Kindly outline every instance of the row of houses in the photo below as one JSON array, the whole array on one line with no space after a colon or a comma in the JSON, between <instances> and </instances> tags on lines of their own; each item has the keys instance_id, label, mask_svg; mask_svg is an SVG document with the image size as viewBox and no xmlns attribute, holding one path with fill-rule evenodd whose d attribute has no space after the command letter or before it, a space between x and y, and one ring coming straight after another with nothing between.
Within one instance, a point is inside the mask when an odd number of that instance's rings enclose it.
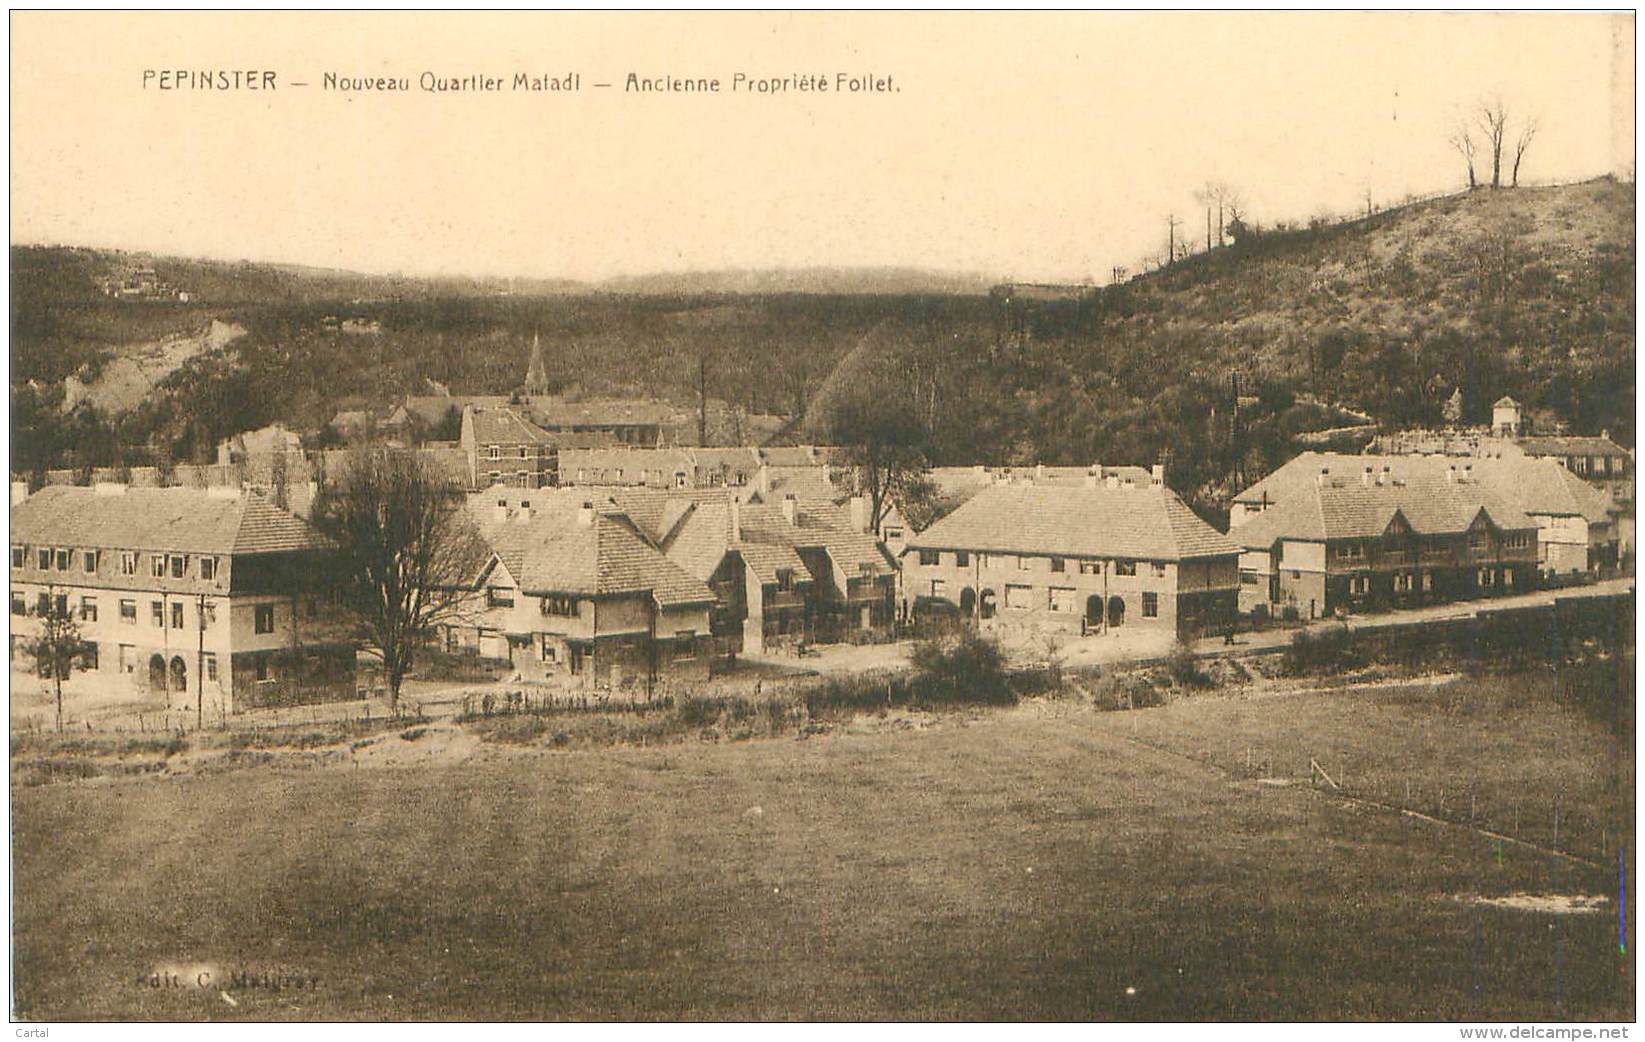
<instances>
[{"instance_id":1,"label":"row of houses","mask_svg":"<svg viewBox=\"0 0 1645 1042\"><path fill-rule=\"evenodd\" d=\"M1632 553L1618 534L1624 513L1608 495L1553 459L1302 454L1234 499L1227 534L1206 523L1166 486L1162 467L946 468L931 473L942 516L917 532L895 512L875 526L865 500L836 492L818 450L793 449L693 460L715 466L726 458L762 465L748 482L689 487L596 483L536 488L498 484L467 494L463 507L485 549L460 585L466 606L437 636L446 649L504 663L523 678L594 687L650 686L665 678L701 679L726 659L795 645L891 639L902 622L936 612L965 619L986 631L1072 634L1142 629L1183 636L1219 631L1242 613L1315 617L1524 591L1548 579L1604 573ZM113 684L239 708L277 701L295 684L309 696L353 692L353 658L347 642L328 638L323 605L325 547L309 524L258 491L244 488L140 488L104 483L93 487L51 486L12 504L12 649L48 605L75 611L91 643L90 669Z\"/></svg>"}]
</instances>

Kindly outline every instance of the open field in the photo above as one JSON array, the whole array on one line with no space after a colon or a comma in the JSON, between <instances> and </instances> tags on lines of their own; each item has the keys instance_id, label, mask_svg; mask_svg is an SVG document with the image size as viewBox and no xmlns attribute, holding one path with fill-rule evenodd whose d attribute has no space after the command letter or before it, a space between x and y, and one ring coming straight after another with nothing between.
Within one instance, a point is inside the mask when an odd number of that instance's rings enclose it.
<instances>
[{"instance_id":1,"label":"open field","mask_svg":"<svg viewBox=\"0 0 1645 1042\"><path fill-rule=\"evenodd\" d=\"M284 765L158 777L104 778L14 789L16 1011L25 1018L367 1018L1632 1019L1632 956L1619 957L1615 904L1581 915L1476 901L1523 894L1615 896L1616 875L1443 826L1349 804L1307 787L1308 756L1346 767L1347 785L1378 770L1377 748L1424 787L1469 771L1481 793L1509 785L1540 806L1557 794L1631 819L1630 740L1590 713L1555 703L1545 676L1380 687L1205 696L1150 710L1101 714L1076 701L1034 700L1014 708L864 718L823 737L565 751L471 740L413 766ZM231 990L153 987L146 974L172 967L186 985L203 968L318 979L318 987ZM1264 734L1275 785L1220 761Z\"/></svg>"}]
</instances>

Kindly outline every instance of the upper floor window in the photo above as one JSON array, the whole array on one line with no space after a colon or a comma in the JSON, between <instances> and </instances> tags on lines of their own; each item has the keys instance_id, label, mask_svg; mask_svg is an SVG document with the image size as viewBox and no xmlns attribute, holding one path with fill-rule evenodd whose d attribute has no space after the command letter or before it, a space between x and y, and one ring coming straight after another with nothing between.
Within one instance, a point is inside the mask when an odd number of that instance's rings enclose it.
<instances>
[{"instance_id":1,"label":"upper floor window","mask_svg":"<svg viewBox=\"0 0 1645 1042\"><path fill-rule=\"evenodd\" d=\"M524 459L528 458L528 450L527 446L521 445L518 450L519 458Z\"/></svg>"},{"instance_id":2,"label":"upper floor window","mask_svg":"<svg viewBox=\"0 0 1645 1042\"><path fill-rule=\"evenodd\" d=\"M543 614L550 615L573 616L578 613L576 598L551 595L541 598L541 610Z\"/></svg>"},{"instance_id":3,"label":"upper floor window","mask_svg":"<svg viewBox=\"0 0 1645 1042\"><path fill-rule=\"evenodd\" d=\"M71 560L72 554L70 550L66 548L59 548L56 552L56 568L60 571L68 571L71 566Z\"/></svg>"},{"instance_id":4,"label":"upper floor window","mask_svg":"<svg viewBox=\"0 0 1645 1042\"><path fill-rule=\"evenodd\" d=\"M1023 571L1030 570L1032 558L1020 554L1017 558L1017 567L1019 571Z\"/></svg>"},{"instance_id":5,"label":"upper floor window","mask_svg":"<svg viewBox=\"0 0 1645 1042\"><path fill-rule=\"evenodd\" d=\"M26 548L20 545L14 545L11 549L11 566L14 568L20 568L24 567L26 556Z\"/></svg>"},{"instance_id":6,"label":"upper floor window","mask_svg":"<svg viewBox=\"0 0 1645 1042\"><path fill-rule=\"evenodd\" d=\"M91 596L82 596L80 602L80 617L81 621L96 622L98 617L96 597Z\"/></svg>"},{"instance_id":7,"label":"upper floor window","mask_svg":"<svg viewBox=\"0 0 1645 1042\"><path fill-rule=\"evenodd\" d=\"M271 604L255 605L254 612L254 632L258 634L274 633L274 606Z\"/></svg>"},{"instance_id":8,"label":"upper floor window","mask_svg":"<svg viewBox=\"0 0 1645 1042\"><path fill-rule=\"evenodd\" d=\"M215 557L202 557L199 562L200 576L201 580L215 580L215 573L216 561Z\"/></svg>"},{"instance_id":9,"label":"upper floor window","mask_svg":"<svg viewBox=\"0 0 1645 1042\"><path fill-rule=\"evenodd\" d=\"M37 567L42 570L50 569L51 565L51 558L52 556L50 548L39 548L37 551Z\"/></svg>"},{"instance_id":10,"label":"upper floor window","mask_svg":"<svg viewBox=\"0 0 1645 1042\"><path fill-rule=\"evenodd\" d=\"M1078 569L1080 574L1087 574L1094 575L1101 574L1101 562L1093 560L1081 560L1078 564Z\"/></svg>"},{"instance_id":11,"label":"upper floor window","mask_svg":"<svg viewBox=\"0 0 1645 1042\"><path fill-rule=\"evenodd\" d=\"M501 457L501 451L500 446L496 445L489 446L488 454L488 458L492 460L499 460Z\"/></svg>"},{"instance_id":12,"label":"upper floor window","mask_svg":"<svg viewBox=\"0 0 1645 1042\"><path fill-rule=\"evenodd\" d=\"M923 566L937 566L940 562L940 551L928 550L921 550L919 553L919 563Z\"/></svg>"},{"instance_id":13,"label":"upper floor window","mask_svg":"<svg viewBox=\"0 0 1645 1042\"><path fill-rule=\"evenodd\" d=\"M119 610L120 618L122 622L134 624L136 622L137 612L135 599L121 599L119 603Z\"/></svg>"},{"instance_id":14,"label":"upper floor window","mask_svg":"<svg viewBox=\"0 0 1645 1042\"><path fill-rule=\"evenodd\" d=\"M165 555L159 554L153 554L151 560L152 576L156 578L164 578L166 574L166 560Z\"/></svg>"},{"instance_id":15,"label":"upper floor window","mask_svg":"<svg viewBox=\"0 0 1645 1042\"><path fill-rule=\"evenodd\" d=\"M138 554L134 551L121 551L120 568L122 575L133 575L136 573L138 564Z\"/></svg>"},{"instance_id":16,"label":"upper floor window","mask_svg":"<svg viewBox=\"0 0 1645 1042\"><path fill-rule=\"evenodd\" d=\"M163 628L164 624L164 605L162 601L151 601L151 622L153 626Z\"/></svg>"},{"instance_id":17,"label":"upper floor window","mask_svg":"<svg viewBox=\"0 0 1645 1042\"><path fill-rule=\"evenodd\" d=\"M16 615L26 615L26 602L24 594L14 591L11 595L11 614Z\"/></svg>"},{"instance_id":18,"label":"upper floor window","mask_svg":"<svg viewBox=\"0 0 1645 1042\"><path fill-rule=\"evenodd\" d=\"M487 602L490 607L509 607L514 605L514 590L506 587L487 587Z\"/></svg>"},{"instance_id":19,"label":"upper floor window","mask_svg":"<svg viewBox=\"0 0 1645 1042\"><path fill-rule=\"evenodd\" d=\"M1162 562L1152 562L1151 567L1152 573L1154 577L1158 578L1165 577L1167 570L1166 565Z\"/></svg>"},{"instance_id":20,"label":"upper floor window","mask_svg":"<svg viewBox=\"0 0 1645 1042\"><path fill-rule=\"evenodd\" d=\"M1060 557L1052 557L1050 560L1050 571L1060 573L1066 571L1066 564L1064 559Z\"/></svg>"},{"instance_id":21,"label":"upper floor window","mask_svg":"<svg viewBox=\"0 0 1645 1042\"><path fill-rule=\"evenodd\" d=\"M956 567L967 567L970 563L969 559L970 555L968 551L956 551L955 558ZM889 530L886 538L898 538L901 534L901 530L895 530L895 536Z\"/></svg>"},{"instance_id":22,"label":"upper floor window","mask_svg":"<svg viewBox=\"0 0 1645 1042\"><path fill-rule=\"evenodd\" d=\"M1136 576L1136 561L1116 561L1114 564L1114 574L1122 576Z\"/></svg>"},{"instance_id":23,"label":"upper floor window","mask_svg":"<svg viewBox=\"0 0 1645 1042\"><path fill-rule=\"evenodd\" d=\"M83 552L83 568L86 573L94 573L98 570L99 552L94 550L87 550Z\"/></svg>"},{"instance_id":24,"label":"upper floor window","mask_svg":"<svg viewBox=\"0 0 1645 1042\"><path fill-rule=\"evenodd\" d=\"M184 605L180 602L173 602L170 606L171 629L182 629L184 622Z\"/></svg>"},{"instance_id":25,"label":"upper floor window","mask_svg":"<svg viewBox=\"0 0 1645 1042\"><path fill-rule=\"evenodd\" d=\"M181 579L186 576L188 559L186 555L169 555L169 565L171 577L175 579Z\"/></svg>"}]
</instances>

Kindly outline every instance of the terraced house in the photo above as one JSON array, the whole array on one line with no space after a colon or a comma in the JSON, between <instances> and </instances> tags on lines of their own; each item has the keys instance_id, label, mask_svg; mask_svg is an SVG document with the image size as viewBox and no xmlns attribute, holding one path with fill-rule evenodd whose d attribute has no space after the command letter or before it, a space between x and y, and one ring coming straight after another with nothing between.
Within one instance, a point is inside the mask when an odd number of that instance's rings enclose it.
<instances>
[{"instance_id":1,"label":"terraced house","mask_svg":"<svg viewBox=\"0 0 1645 1042\"><path fill-rule=\"evenodd\" d=\"M902 555L904 593L910 612L935 602L950 606L985 630L1087 633L1138 627L1167 630L1182 635L1216 630L1233 620L1238 587L1237 547L1198 517L1157 478L1142 486L1091 475L1082 485L1000 483L981 489L953 512L909 539Z\"/></svg>"},{"instance_id":2,"label":"terraced house","mask_svg":"<svg viewBox=\"0 0 1645 1042\"><path fill-rule=\"evenodd\" d=\"M706 680L710 667L709 612L716 598L711 590L658 551L613 507L562 489L501 496L494 506L470 505L491 552L475 580L466 622L445 626L443 636L448 651L467 649L486 658L508 661L524 679L578 687L649 691L661 679Z\"/></svg>"},{"instance_id":3,"label":"terraced house","mask_svg":"<svg viewBox=\"0 0 1645 1042\"><path fill-rule=\"evenodd\" d=\"M135 488L103 483L94 487L48 486L13 506L11 514L11 656L15 667L32 667L24 648L49 606L74 614L88 649L69 686L181 708L232 711L272 704L354 698L355 660L352 644L325 638L330 629L320 597L324 542L305 522L254 494L231 489Z\"/></svg>"},{"instance_id":4,"label":"terraced house","mask_svg":"<svg viewBox=\"0 0 1645 1042\"><path fill-rule=\"evenodd\" d=\"M1536 584L1538 564L1537 523L1484 484L1453 469L1440 478L1429 474L1382 478L1382 471L1361 471L1358 477L1319 473L1314 481L1235 526L1230 535L1241 547L1241 607L1310 619L1343 611L1379 610L1529 590Z\"/></svg>"}]
</instances>

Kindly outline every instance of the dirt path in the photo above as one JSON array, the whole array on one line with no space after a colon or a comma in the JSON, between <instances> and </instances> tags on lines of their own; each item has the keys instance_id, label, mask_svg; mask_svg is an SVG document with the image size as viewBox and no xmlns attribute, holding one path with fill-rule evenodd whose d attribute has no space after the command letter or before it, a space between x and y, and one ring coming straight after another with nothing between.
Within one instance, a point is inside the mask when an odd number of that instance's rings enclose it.
<instances>
[{"instance_id":1,"label":"dirt path","mask_svg":"<svg viewBox=\"0 0 1645 1042\"><path fill-rule=\"evenodd\" d=\"M205 329L167 337L161 340L128 345L116 349L115 354L91 384L83 384L75 374L65 378L64 413L70 411L81 402L88 402L108 415L116 415L136 408L161 380L194 356L222 349L246 333L246 329L214 318Z\"/></svg>"}]
</instances>

